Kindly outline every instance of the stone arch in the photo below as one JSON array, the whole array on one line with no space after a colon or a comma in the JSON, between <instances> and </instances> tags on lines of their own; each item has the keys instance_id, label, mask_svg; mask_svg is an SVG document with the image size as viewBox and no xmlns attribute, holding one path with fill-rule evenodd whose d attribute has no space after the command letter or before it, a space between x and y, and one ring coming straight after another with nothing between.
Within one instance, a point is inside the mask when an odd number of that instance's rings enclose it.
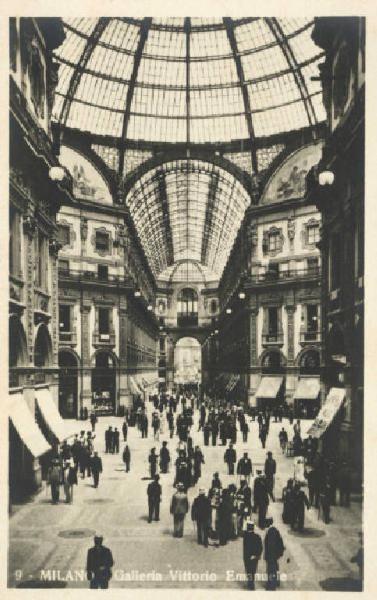
<instances>
[{"instance_id":1,"label":"stone arch","mask_svg":"<svg viewBox=\"0 0 377 600\"><path fill-rule=\"evenodd\" d=\"M13 367L26 366L28 363L28 355L26 334L22 323L18 315L10 315L9 320L9 367Z\"/></svg>"},{"instance_id":2,"label":"stone arch","mask_svg":"<svg viewBox=\"0 0 377 600\"><path fill-rule=\"evenodd\" d=\"M301 374L313 374L320 375L321 357L318 347L310 346L306 347L300 351L296 358L296 366L298 366Z\"/></svg>"},{"instance_id":3,"label":"stone arch","mask_svg":"<svg viewBox=\"0 0 377 600\"><path fill-rule=\"evenodd\" d=\"M37 328L35 332L34 345L34 365L37 367L42 367L51 366L53 362L52 342L49 330L45 323L40 323Z\"/></svg>"},{"instance_id":4,"label":"stone arch","mask_svg":"<svg viewBox=\"0 0 377 600\"><path fill-rule=\"evenodd\" d=\"M263 351L259 358L259 363L263 371L264 370L267 372L279 372L285 369L287 364L287 360L285 356L280 349L275 348L271 349L267 349Z\"/></svg>"}]
</instances>

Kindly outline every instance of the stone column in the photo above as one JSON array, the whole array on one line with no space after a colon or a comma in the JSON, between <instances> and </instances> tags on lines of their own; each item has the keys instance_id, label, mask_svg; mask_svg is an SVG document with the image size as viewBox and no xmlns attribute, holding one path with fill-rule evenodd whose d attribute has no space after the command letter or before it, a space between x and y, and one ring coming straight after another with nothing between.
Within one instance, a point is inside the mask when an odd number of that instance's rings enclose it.
<instances>
[{"instance_id":1,"label":"stone column","mask_svg":"<svg viewBox=\"0 0 377 600\"><path fill-rule=\"evenodd\" d=\"M81 352L82 372L81 381L80 408L87 408L90 412L92 405L91 373L90 356L90 331L89 314L91 309L91 305L85 304L81 304L80 308L81 316Z\"/></svg>"},{"instance_id":2,"label":"stone column","mask_svg":"<svg viewBox=\"0 0 377 600\"><path fill-rule=\"evenodd\" d=\"M296 305L286 305L285 308L287 315L287 363L286 386L286 402L291 405L294 403L293 397L297 384L297 376L295 373L294 365L295 353L295 347L294 343L295 339L294 316L296 309Z\"/></svg>"},{"instance_id":3,"label":"stone column","mask_svg":"<svg viewBox=\"0 0 377 600\"><path fill-rule=\"evenodd\" d=\"M172 339L168 335L166 338L166 387L171 390L174 384L174 344Z\"/></svg>"},{"instance_id":4,"label":"stone column","mask_svg":"<svg viewBox=\"0 0 377 600\"><path fill-rule=\"evenodd\" d=\"M25 315L26 333L29 364L33 365L34 361L34 277L35 259L34 236L36 229L36 222L33 216L24 216L23 225L23 230L26 235L25 240L25 294L26 310Z\"/></svg>"},{"instance_id":5,"label":"stone column","mask_svg":"<svg viewBox=\"0 0 377 600\"><path fill-rule=\"evenodd\" d=\"M248 398L249 406L256 407L256 399L255 394L258 388L260 380L260 370L258 364L258 325L257 321L259 309L258 307L252 307L249 312L249 375Z\"/></svg>"},{"instance_id":6,"label":"stone column","mask_svg":"<svg viewBox=\"0 0 377 600\"><path fill-rule=\"evenodd\" d=\"M121 305L119 308L119 367L120 371L119 384L119 407L130 408L132 407L132 397L128 383L128 350L127 346L128 328L128 317L127 306Z\"/></svg>"}]
</instances>

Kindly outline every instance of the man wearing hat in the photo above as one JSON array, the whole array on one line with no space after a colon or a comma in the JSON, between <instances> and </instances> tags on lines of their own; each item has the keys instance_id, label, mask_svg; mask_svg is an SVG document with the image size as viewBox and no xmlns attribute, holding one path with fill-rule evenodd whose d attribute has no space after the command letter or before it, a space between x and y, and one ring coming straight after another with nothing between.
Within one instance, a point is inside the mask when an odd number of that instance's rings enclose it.
<instances>
[{"instance_id":1,"label":"man wearing hat","mask_svg":"<svg viewBox=\"0 0 377 600\"><path fill-rule=\"evenodd\" d=\"M170 461L170 455L169 451L167 447L167 442L163 440L162 447L160 450L160 468L162 473L167 473Z\"/></svg>"},{"instance_id":2,"label":"man wearing hat","mask_svg":"<svg viewBox=\"0 0 377 600\"><path fill-rule=\"evenodd\" d=\"M245 567L245 571L248 579L248 586L250 590L255 590L255 575L260 557L262 553L263 549L261 537L254 531L254 524L251 520L246 523L246 529L243 540L243 558Z\"/></svg>"},{"instance_id":3,"label":"man wearing hat","mask_svg":"<svg viewBox=\"0 0 377 600\"><path fill-rule=\"evenodd\" d=\"M267 512L269 501L269 497L265 479L262 475L262 471L257 469L257 476L254 481L254 512L258 512L258 525L262 530L265 526L265 520Z\"/></svg>"},{"instance_id":4,"label":"man wearing hat","mask_svg":"<svg viewBox=\"0 0 377 600\"><path fill-rule=\"evenodd\" d=\"M237 459L236 451L233 447L233 443L229 443L229 449L228 447L224 454L224 461L228 466L228 474L233 476L234 472L234 464L236 463Z\"/></svg>"},{"instance_id":5,"label":"man wearing hat","mask_svg":"<svg viewBox=\"0 0 377 600\"><path fill-rule=\"evenodd\" d=\"M47 477L47 482L51 487L51 491L52 503L56 505L59 501L60 491L60 486L63 482L63 471L60 462L59 458L54 458L51 465L48 470Z\"/></svg>"},{"instance_id":6,"label":"man wearing hat","mask_svg":"<svg viewBox=\"0 0 377 600\"><path fill-rule=\"evenodd\" d=\"M147 490L149 514L148 521L150 524L154 515L156 521L159 521L159 513L160 509L161 495L162 491L161 486L159 483L159 476L157 473L154 477L154 481L149 484Z\"/></svg>"},{"instance_id":7,"label":"man wearing hat","mask_svg":"<svg viewBox=\"0 0 377 600\"><path fill-rule=\"evenodd\" d=\"M285 549L281 535L277 528L273 526L273 518L265 519L265 524L268 529L264 541L264 556L266 563L266 567L268 578L266 589L272 591L274 591L280 584L278 577L279 566L278 561L283 555Z\"/></svg>"},{"instance_id":8,"label":"man wearing hat","mask_svg":"<svg viewBox=\"0 0 377 600\"><path fill-rule=\"evenodd\" d=\"M170 508L170 512L173 516L174 520L174 537L183 537L184 525L184 521L186 514L189 509L189 504L188 500L187 495L184 490L184 484L178 481L177 486L177 492L173 495Z\"/></svg>"},{"instance_id":9,"label":"man wearing hat","mask_svg":"<svg viewBox=\"0 0 377 600\"><path fill-rule=\"evenodd\" d=\"M251 460L248 456L248 452L244 452L244 454L242 458L238 461L237 468L237 474L246 478L248 485L250 482L250 475L252 475L252 464Z\"/></svg>"},{"instance_id":10,"label":"man wearing hat","mask_svg":"<svg viewBox=\"0 0 377 600\"><path fill-rule=\"evenodd\" d=\"M206 547L208 547L208 530L210 525L211 513L211 503L209 499L205 494L205 491L202 487L199 491L199 495L195 498L192 506L191 515L192 520L197 522L197 538L198 544L202 544Z\"/></svg>"},{"instance_id":11,"label":"man wearing hat","mask_svg":"<svg viewBox=\"0 0 377 600\"><path fill-rule=\"evenodd\" d=\"M102 545L103 540L103 536L94 536L94 546L88 550L87 557L87 578L90 582L90 589L107 589L109 580L112 576L111 567L114 565L111 550Z\"/></svg>"}]
</instances>

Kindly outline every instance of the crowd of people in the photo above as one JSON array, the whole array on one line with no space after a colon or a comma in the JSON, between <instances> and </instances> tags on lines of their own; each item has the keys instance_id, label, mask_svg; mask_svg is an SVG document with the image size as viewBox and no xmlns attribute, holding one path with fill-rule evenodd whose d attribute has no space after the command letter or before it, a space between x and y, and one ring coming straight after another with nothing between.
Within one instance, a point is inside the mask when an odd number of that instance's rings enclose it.
<instances>
[{"instance_id":1,"label":"crowd of people","mask_svg":"<svg viewBox=\"0 0 377 600\"><path fill-rule=\"evenodd\" d=\"M174 491L168 502L173 521L173 536L181 539L184 535L185 519L188 514L196 528L197 542L204 547L224 545L243 537L243 559L250 589L254 589L257 565L264 552L268 576L268 590L278 587L278 561L285 550L281 535L269 516L269 505L276 500L275 483L277 464L272 452L267 449L263 465L254 465L247 446L251 423L257 422L261 449L265 449L270 433L271 418L282 424L283 410L254 410L247 414L242 407L206 397L200 399L195 393L179 393L173 394L156 394L150 397L151 408L139 397L132 411L126 414L120 427L108 426L104 435L105 455L121 454L127 474L131 468L131 450L128 442L128 427L135 426L143 439L152 439L157 444L149 450L146 459L149 482L146 492L148 505L148 522L159 521L163 490L161 477L174 469ZM330 506L335 503L337 487L340 493L340 503L347 507L350 502L351 476L347 464L338 465L325 459L318 451L318 441L311 436L302 436L300 420L294 421L289 414L293 435L282 426L278 434L279 447L284 455L294 457L293 472L282 492L282 522L301 533L305 526L305 511L314 508L327 524L330 520ZM80 479L93 478L93 487L98 487L103 464L96 448L97 439L95 431L98 418L90 413L91 431L81 431L70 444L64 442L53 456L47 475L53 503L58 504L61 486L67 503L73 502L73 489ZM223 446L223 460L226 466L227 480L223 485L219 471L213 474L211 485L206 490L201 482L199 490L191 504L187 492L201 480L207 446ZM204 450L192 441L202 432ZM265 534L264 542L256 531L256 527ZM177 445L171 441L176 435ZM124 444L121 449L121 434Z\"/></svg>"}]
</instances>

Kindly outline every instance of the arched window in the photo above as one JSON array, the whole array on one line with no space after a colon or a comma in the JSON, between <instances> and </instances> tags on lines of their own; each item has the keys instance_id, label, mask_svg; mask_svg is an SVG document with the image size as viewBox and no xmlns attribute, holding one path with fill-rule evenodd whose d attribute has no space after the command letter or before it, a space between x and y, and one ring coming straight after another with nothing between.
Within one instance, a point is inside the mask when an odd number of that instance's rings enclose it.
<instances>
[{"instance_id":1,"label":"arched window","mask_svg":"<svg viewBox=\"0 0 377 600\"><path fill-rule=\"evenodd\" d=\"M300 374L319 374L320 370L320 358L318 350L308 350L301 355L300 362Z\"/></svg>"},{"instance_id":2,"label":"arched window","mask_svg":"<svg viewBox=\"0 0 377 600\"><path fill-rule=\"evenodd\" d=\"M194 326L198 324L198 294L194 289L190 288L185 288L180 291L178 296L177 309L177 318L178 326Z\"/></svg>"}]
</instances>

